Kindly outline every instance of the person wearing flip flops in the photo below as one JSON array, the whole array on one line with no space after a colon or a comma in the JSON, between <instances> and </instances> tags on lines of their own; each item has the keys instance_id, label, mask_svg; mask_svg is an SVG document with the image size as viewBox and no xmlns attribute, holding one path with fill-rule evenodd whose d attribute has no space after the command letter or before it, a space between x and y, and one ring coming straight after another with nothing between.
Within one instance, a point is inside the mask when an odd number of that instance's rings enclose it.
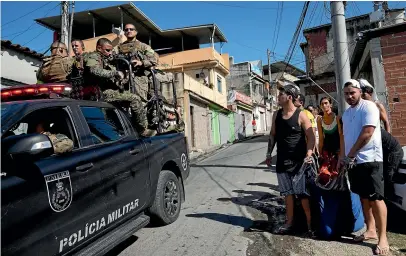
<instances>
[{"instance_id":1,"label":"person wearing flip flops","mask_svg":"<svg viewBox=\"0 0 406 256\"><path fill-rule=\"evenodd\" d=\"M378 244L374 250L374 254L379 255L387 255L389 252L389 245L386 232L387 224L387 208L384 199L383 155L381 135L381 129L379 109L374 102L364 100L360 97L362 93L360 84L357 80L351 79L344 84L344 96L346 101L350 106L344 113L342 117L343 124L344 144L345 152L340 153L340 160L337 165L337 169L341 169L344 166L350 163L355 163L354 167L348 170L348 174L351 187L351 191L359 195L362 203L364 215L366 219L368 229L358 240L378 239ZM372 209L374 219L368 217L370 207ZM378 235L375 229L375 224L372 220L376 220L376 226L378 230Z\"/></svg>"},{"instance_id":2,"label":"person wearing flip flops","mask_svg":"<svg viewBox=\"0 0 406 256\"><path fill-rule=\"evenodd\" d=\"M295 107L294 102L301 90L294 84L289 83L279 88L280 91L278 97L278 104L282 107L273 118L272 125L266 158L267 165L271 167L272 158L271 154L276 144L277 144L276 170L280 194L285 197L287 223L278 230L278 234L287 234L293 232L294 204L294 200L296 196L300 200L306 216L309 237L314 237L314 233L311 226L311 215L309 199L310 193L305 182L294 182L294 179L300 170L304 162L312 161L313 150L315 143L315 138L309 118L300 109ZM302 175L303 179L306 176Z\"/></svg>"}]
</instances>

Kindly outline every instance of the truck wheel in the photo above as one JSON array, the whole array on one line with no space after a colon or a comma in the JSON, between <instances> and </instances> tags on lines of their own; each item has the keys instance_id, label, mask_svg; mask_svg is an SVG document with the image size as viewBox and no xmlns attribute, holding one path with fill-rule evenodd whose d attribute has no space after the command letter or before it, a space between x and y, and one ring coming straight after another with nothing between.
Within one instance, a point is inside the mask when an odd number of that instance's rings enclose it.
<instances>
[{"instance_id":1,"label":"truck wheel","mask_svg":"<svg viewBox=\"0 0 406 256\"><path fill-rule=\"evenodd\" d=\"M181 206L181 185L179 180L173 172L165 170L161 171L159 176L155 198L154 202L149 211L153 218L157 223L155 224L167 225L172 223L177 220L180 212Z\"/></svg>"}]
</instances>

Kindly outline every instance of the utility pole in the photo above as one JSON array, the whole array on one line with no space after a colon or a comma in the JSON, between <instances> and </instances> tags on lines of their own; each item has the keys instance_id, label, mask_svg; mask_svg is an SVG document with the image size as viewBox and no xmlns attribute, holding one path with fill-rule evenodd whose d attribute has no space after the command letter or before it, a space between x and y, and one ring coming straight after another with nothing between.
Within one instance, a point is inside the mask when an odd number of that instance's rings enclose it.
<instances>
[{"instance_id":1,"label":"utility pole","mask_svg":"<svg viewBox=\"0 0 406 256\"><path fill-rule=\"evenodd\" d=\"M61 4L61 33L60 42L64 43L67 47L69 44L69 5L68 1L62 1Z\"/></svg>"},{"instance_id":2,"label":"utility pole","mask_svg":"<svg viewBox=\"0 0 406 256\"><path fill-rule=\"evenodd\" d=\"M268 65L269 87L267 98L269 99L269 91L271 90L272 86L272 78L271 67L270 63L271 53L269 49L267 49L267 63ZM270 102L270 110L273 116L273 96ZM266 109L266 115L264 116L267 116L267 111ZM265 104L266 106L266 103Z\"/></svg>"},{"instance_id":3,"label":"utility pole","mask_svg":"<svg viewBox=\"0 0 406 256\"><path fill-rule=\"evenodd\" d=\"M339 106L339 111L341 114L348 108L348 104L345 101L343 90L344 83L351 78L350 67L346 29L346 23L344 14L345 8L343 1L331 1L330 5L331 13L331 17L333 33L334 52L335 66L335 71L337 94L338 102L340 102Z\"/></svg>"},{"instance_id":4,"label":"utility pole","mask_svg":"<svg viewBox=\"0 0 406 256\"><path fill-rule=\"evenodd\" d=\"M71 43L72 37L73 21L74 15L75 1L72 1L71 6L70 17L69 28L68 51L69 56L71 53Z\"/></svg>"}]
</instances>

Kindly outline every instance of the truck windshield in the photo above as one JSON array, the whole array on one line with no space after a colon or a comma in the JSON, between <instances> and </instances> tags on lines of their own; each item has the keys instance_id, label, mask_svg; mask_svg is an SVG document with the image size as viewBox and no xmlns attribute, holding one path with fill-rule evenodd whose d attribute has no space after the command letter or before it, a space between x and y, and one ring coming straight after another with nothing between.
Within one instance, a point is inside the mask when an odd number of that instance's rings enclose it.
<instances>
[{"instance_id":1,"label":"truck windshield","mask_svg":"<svg viewBox=\"0 0 406 256\"><path fill-rule=\"evenodd\" d=\"M11 106L9 105L3 105L2 103L1 108L1 115L2 117L10 110Z\"/></svg>"},{"instance_id":2,"label":"truck windshield","mask_svg":"<svg viewBox=\"0 0 406 256\"><path fill-rule=\"evenodd\" d=\"M13 117L15 117L19 110L21 110L21 104L10 104L4 103L2 104L1 105L1 124L2 130L8 125L8 121L12 121Z\"/></svg>"}]
</instances>

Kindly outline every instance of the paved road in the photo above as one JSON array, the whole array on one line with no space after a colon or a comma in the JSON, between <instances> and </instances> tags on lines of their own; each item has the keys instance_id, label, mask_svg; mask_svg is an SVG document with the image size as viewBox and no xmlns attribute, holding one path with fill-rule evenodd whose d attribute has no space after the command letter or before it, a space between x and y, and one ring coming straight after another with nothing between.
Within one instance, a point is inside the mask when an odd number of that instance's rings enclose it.
<instances>
[{"instance_id":1,"label":"paved road","mask_svg":"<svg viewBox=\"0 0 406 256\"><path fill-rule=\"evenodd\" d=\"M354 245L347 243L317 241L295 237L273 235L268 231L283 223L284 214L283 200L278 196L276 174L267 168L263 163L267 144L268 136L263 136L221 149L213 155L196 164L192 165L190 176L186 183L186 201L183 206L179 219L171 225L158 228L144 228L110 253L110 255L131 256L174 256L187 255L200 256L211 255L215 256L225 255L238 256L253 255L257 256L268 255L371 255L371 245Z\"/></svg>"}]
</instances>

